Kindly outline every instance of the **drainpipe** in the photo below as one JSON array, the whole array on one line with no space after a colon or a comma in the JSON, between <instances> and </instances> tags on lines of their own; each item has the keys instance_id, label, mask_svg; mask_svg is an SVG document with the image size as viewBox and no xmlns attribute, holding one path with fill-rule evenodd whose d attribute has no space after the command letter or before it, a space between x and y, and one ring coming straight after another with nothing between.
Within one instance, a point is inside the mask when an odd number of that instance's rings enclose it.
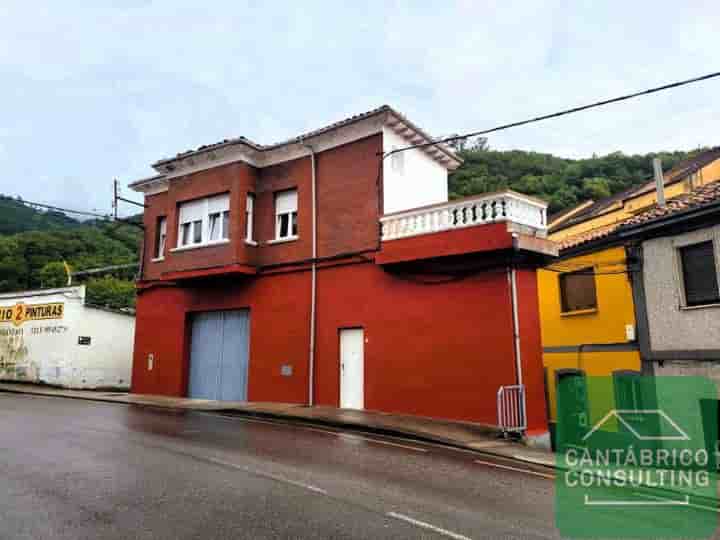
<instances>
[{"instance_id":1,"label":"drainpipe","mask_svg":"<svg viewBox=\"0 0 720 540\"><path fill-rule=\"evenodd\" d=\"M513 341L516 372L516 385L523 385L523 377L522 366L520 333L518 307L517 277L517 273L514 260L508 268L508 278L510 287L512 312L513 334ZM522 413L525 424L527 427L527 420L526 399L522 399ZM513 232L513 251L517 251L517 235Z\"/></svg>"},{"instance_id":2,"label":"drainpipe","mask_svg":"<svg viewBox=\"0 0 720 540\"><path fill-rule=\"evenodd\" d=\"M521 359L520 334L519 325L518 306L517 283L516 270L514 266L508 269L508 277L510 285L511 293L512 314L513 324L514 350L516 369L516 384L521 385L523 381Z\"/></svg>"},{"instance_id":3,"label":"drainpipe","mask_svg":"<svg viewBox=\"0 0 720 540\"><path fill-rule=\"evenodd\" d=\"M311 165L312 218L312 252L311 275L311 301L310 324L309 354L308 377L308 406L312 407L315 403L314 394L315 342L317 282L317 201L316 155L312 146L308 145L302 145L310 151Z\"/></svg>"}]
</instances>

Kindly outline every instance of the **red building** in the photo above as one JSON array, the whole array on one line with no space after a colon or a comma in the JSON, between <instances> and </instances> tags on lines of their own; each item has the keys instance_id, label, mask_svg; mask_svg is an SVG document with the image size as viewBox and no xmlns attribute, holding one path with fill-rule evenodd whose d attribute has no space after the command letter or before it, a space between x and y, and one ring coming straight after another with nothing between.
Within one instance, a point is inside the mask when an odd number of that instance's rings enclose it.
<instances>
[{"instance_id":1,"label":"red building","mask_svg":"<svg viewBox=\"0 0 720 540\"><path fill-rule=\"evenodd\" d=\"M293 402L367 409L497 424L497 393L501 386L525 384L528 433L547 432L535 267L553 254L552 244L545 239L545 203L523 195L505 192L447 202L447 172L462 162L448 147L438 145L387 154L397 148L431 140L424 132L386 105L279 144L263 146L242 137L199 148L153 164L159 175L130 184L145 195L145 238L139 287L133 374L133 392L230 400Z\"/></svg>"}]
</instances>

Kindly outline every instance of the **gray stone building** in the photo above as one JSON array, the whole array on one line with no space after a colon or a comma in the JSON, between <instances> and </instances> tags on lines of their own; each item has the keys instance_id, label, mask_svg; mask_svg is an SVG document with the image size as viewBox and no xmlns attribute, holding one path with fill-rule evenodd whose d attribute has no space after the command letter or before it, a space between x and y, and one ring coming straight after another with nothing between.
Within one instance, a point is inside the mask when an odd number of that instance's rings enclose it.
<instances>
[{"instance_id":1,"label":"gray stone building","mask_svg":"<svg viewBox=\"0 0 720 540\"><path fill-rule=\"evenodd\" d=\"M634 260L636 272L632 279L639 342L644 373L659 375L689 375L706 376L720 383L720 180L669 201L663 206L658 206L627 221L618 232L625 238L629 256Z\"/></svg>"}]
</instances>

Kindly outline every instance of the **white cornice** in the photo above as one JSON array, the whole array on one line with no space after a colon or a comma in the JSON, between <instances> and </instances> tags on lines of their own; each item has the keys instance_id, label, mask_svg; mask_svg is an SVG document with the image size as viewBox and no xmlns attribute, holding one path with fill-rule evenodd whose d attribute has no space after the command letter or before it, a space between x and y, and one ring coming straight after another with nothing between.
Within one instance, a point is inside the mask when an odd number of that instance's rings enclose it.
<instances>
[{"instance_id":1,"label":"white cornice","mask_svg":"<svg viewBox=\"0 0 720 540\"><path fill-rule=\"evenodd\" d=\"M385 107L359 118L309 134L304 138L270 146L261 147L244 138L240 138L211 146L173 158L159 161L153 165L159 176L130 183L132 189L143 192L147 195L166 191L170 180L212 168L238 162L242 162L258 168L266 167L308 156L309 151L306 145L312 145L314 152L321 152L381 133L385 126L390 127L410 144L414 144L433 141L430 137L390 107ZM455 169L462 161L445 145L427 146L421 150L437 162L448 169Z\"/></svg>"}]
</instances>

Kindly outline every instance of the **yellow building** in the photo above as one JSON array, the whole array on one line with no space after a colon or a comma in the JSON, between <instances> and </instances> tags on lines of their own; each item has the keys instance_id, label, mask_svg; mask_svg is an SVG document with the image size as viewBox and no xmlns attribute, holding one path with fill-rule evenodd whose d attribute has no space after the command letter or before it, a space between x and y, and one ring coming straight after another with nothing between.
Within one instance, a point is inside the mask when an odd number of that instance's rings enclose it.
<instances>
[{"instance_id":1,"label":"yellow building","mask_svg":"<svg viewBox=\"0 0 720 540\"><path fill-rule=\"evenodd\" d=\"M586 376L608 376L641 372L642 364L637 340L632 281L635 277L628 259L628 246L614 233L624 221L652 207L657 201L656 184L652 181L598 202L588 201L549 219L549 238L560 243L560 258L548 268L539 272L538 279L540 311L550 422L557 421L557 406L556 389L558 381L566 377L572 377L579 393L587 395L588 389L584 382ZM720 179L720 147L700 153L665 172L664 192L667 199L686 193L692 189ZM579 422L596 422L601 411L608 410L602 404L613 397L613 389L609 389L604 397L586 400L590 405L580 409L562 413L576 416ZM592 410L592 403L597 403L596 412Z\"/></svg>"}]
</instances>

